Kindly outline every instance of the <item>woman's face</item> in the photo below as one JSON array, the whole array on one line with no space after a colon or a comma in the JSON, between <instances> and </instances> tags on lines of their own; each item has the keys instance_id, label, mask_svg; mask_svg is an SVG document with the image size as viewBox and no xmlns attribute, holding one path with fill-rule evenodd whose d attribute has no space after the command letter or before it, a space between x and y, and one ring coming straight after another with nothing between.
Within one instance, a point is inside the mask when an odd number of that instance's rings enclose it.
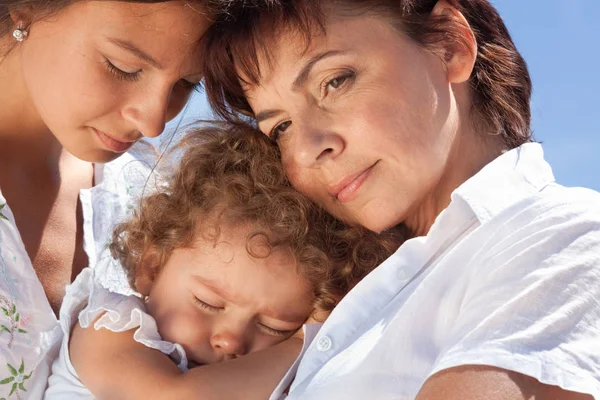
<instances>
[{"instance_id":1,"label":"woman's face","mask_svg":"<svg viewBox=\"0 0 600 400\"><path fill-rule=\"evenodd\" d=\"M166 122L176 116L187 101L194 86L201 78L197 44L210 23L203 9L178 1L146 4L108 1L78 1L50 18L31 24L28 38L17 46L9 55L16 53L20 60L23 90L28 97L29 117L46 126L69 152L81 159L94 162L106 162L116 158L142 137L157 137L163 130Z\"/></svg>"},{"instance_id":2,"label":"woman's face","mask_svg":"<svg viewBox=\"0 0 600 400\"><path fill-rule=\"evenodd\" d=\"M380 231L411 218L429 199L444 176L458 124L456 103L444 63L433 53L425 50L398 32L385 19L373 16L348 17L330 16L325 35L315 36L306 52L306 44L301 35L291 33L280 35L273 47L272 68L263 60L261 67L263 77L260 85L245 87L248 99L263 132L277 138L285 168L294 186L333 214L348 222L362 225L374 231Z\"/></svg>"}]
</instances>

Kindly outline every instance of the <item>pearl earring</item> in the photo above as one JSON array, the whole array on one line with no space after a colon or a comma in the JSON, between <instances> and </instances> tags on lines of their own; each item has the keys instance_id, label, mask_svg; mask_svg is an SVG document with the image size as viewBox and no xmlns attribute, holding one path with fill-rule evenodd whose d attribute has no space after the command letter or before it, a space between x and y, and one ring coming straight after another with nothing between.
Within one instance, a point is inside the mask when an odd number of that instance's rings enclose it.
<instances>
[{"instance_id":1,"label":"pearl earring","mask_svg":"<svg viewBox=\"0 0 600 400\"><path fill-rule=\"evenodd\" d=\"M28 32L27 30L22 28L22 24L20 23L18 27L18 28L13 31L13 36L18 42L22 42L23 41L27 38L28 34Z\"/></svg>"}]
</instances>

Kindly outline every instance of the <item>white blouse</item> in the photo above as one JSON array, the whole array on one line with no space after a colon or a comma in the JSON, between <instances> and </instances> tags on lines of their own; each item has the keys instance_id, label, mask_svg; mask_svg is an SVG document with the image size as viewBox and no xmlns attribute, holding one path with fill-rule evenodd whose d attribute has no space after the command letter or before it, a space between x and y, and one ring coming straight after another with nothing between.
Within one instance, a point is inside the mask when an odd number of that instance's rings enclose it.
<instances>
[{"instance_id":1,"label":"white blouse","mask_svg":"<svg viewBox=\"0 0 600 400\"><path fill-rule=\"evenodd\" d=\"M53 360L57 357L62 336L62 330L53 312L23 244L12 213L0 189L0 399L42 399ZM140 195L155 189L158 183L150 171L156 160L154 149L146 143L139 143L127 153L111 163L95 166L95 187L80 192L84 221L84 246L91 266L97 269L103 285L119 292L130 293L124 273L112 258L108 249L114 224L127 215Z\"/></svg>"},{"instance_id":2,"label":"white blouse","mask_svg":"<svg viewBox=\"0 0 600 400\"><path fill-rule=\"evenodd\" d=\"M408 240L399 250L364 279L344 298L326 321L298 361L270 398L284 398L283 392L296 374L286 399L379 399L414 399L425 381L438 371L462 365L487 365L513 371L536 378L540 382L600 398L600 194L589 189L563 187L555 183L550 167L544 160L541 145L531 143L503 154L454 191L450 206L439 215L427 236Z\"/></svg>"}]
</instances>

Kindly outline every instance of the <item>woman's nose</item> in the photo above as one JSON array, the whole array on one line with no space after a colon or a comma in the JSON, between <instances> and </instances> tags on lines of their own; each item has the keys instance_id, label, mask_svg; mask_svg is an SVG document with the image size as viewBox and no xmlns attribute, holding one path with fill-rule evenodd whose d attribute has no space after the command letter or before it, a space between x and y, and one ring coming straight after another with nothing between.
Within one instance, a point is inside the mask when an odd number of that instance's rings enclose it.
<instances>
[{"instance_id":1,"label":"woman's nose","mask_svg":"<svg viewBox=\"0 0 600 400\"><path fill-rule=\"evenodd\" d=\"M141 93L127 105L125 107L122 112L124 118L131 123L133 123L136 129L144 136L148 138L154 138L159 136L164 130L166 124L167 116L171 94L171 88L151 93Z\"/></svg>"},{"instance_id":2,"label":"woman's nose","mask_svg":"<svg viewBox=\"0 0 600 400\"><path fill-rule=\"evenodd\" d=\"M290 141L291 148L287 149L282 149L290 155L295 163L303 167L313 167L334 159L344 151L345 143L342 137L334 131L328 129L327 126L316 123L307 122L298 124Z\"/></svg>"},{"instance_id":3,"label":"woman's nose","mask_svg":"<svg viewBox=\"0 0 600 400\"><path fill-rule=\"evenodd\" d=\"M231 330L224 330L214 334L211 338L211 345L216 352L224 355L226 359L241 356L247 353L246 345L243 334L237 333Z\"/></svg>"}]
</instances>

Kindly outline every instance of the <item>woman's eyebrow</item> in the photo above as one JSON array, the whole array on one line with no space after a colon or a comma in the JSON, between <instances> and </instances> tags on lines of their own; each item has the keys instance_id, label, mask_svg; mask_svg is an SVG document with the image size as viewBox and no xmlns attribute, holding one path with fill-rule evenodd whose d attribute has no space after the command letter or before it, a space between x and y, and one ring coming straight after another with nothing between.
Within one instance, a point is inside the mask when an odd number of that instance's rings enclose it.
<instances>
[{"instance_id":1,"label":"woman's eyebrow","mask_svg":"<svg viewBox=\"0 0 600 400\"><path fill-rule=\"evenodd\" d=\"M329 57L340 55L346 53L341 50L329 50L318 54L309 59L304 66L300 71L295 79L292 84L292 91L298 91L302 87L303 87L313 67L320 61Z\"/></svg>"},{"instance_id":2,"label":"woman's eyebrow","mask_svg":"<svg viewBox=\"0 0 600 400\"><path fill-rule=\"evenodd\" d=\"M163 69L160 63L151 56L139 48L131 42L115 38L110 38L109 36L108 41L124 50L129 52L141 60L146 62L154 67L158 69Z\"/></svg>"},{"instance_id":3,"label":"woman's eyebrow","mask_svg":"<svg viewBox=\"0 0 600 400\"><path fill-rule=\"evenodd\" d=\"M274 117L283 111L280 110L270 109L259 112L255 117L255 118L258 124L259 123L263 121Z\"/></svg>"}]
</instances>

